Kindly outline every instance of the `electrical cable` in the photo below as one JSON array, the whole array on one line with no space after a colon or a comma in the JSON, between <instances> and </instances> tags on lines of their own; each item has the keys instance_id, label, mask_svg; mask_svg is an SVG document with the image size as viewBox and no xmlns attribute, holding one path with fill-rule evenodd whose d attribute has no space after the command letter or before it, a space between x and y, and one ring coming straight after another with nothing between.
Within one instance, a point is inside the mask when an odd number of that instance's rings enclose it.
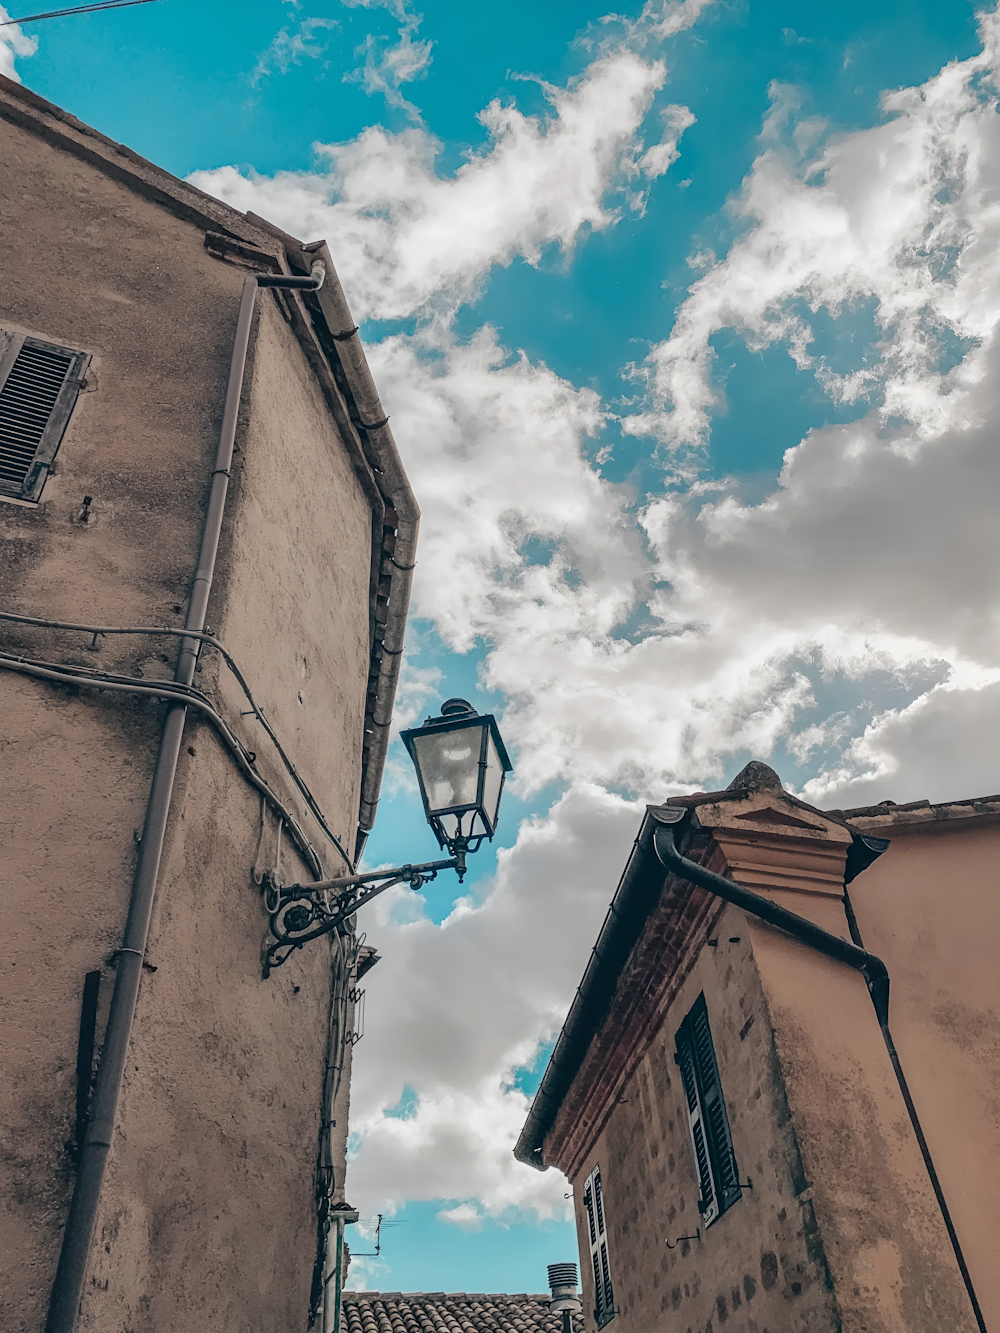
<instances>
[{"instance_id":1,"label":"electrical cable","mask_svg":"<svg viewBox=\"0 0 1000 1333\"><path fill-rule=\"evenodd\" d=\"M22 24L46 19L55 18L150 3L155 0L99 0L99 2L61 9L4 21L0 23L0 27Z\"/></svg>"},{"instance_id":2,"label":"electrical cable","mask_svg":"<svg viewBox=\"0 0 1000 1333\"><path fill-rule=\"evenodd\" d=\"M271 805L288 826L291 835L310 870L318 880L323 880L322 865L313 847L291 812L280 800L263 777L254 769L249 752L207 698L194 688L171 682L140 684L129 678L81 667L66 667L61 664L35 661L0 651L0 668L41 679L135 695L175 700L195 709L210 721L235 759L241 772Z\"/></svg>"},{"instance_id":3,"label":"electrical cable","mask_svg":"<svg viewBox=\"0 0 1000 1333\"><path fill-rule=\"evenodd\" d=\"M318 1225L317 1248L310 1299L311 1318L315 1319L322 1307L326 1288L325 1275L328 1256L328 1242L331 1229L331 1209L338 1183L335 1179L332 1134L335 1122L332 1118L340 1088L348 1041L347 1022L350 1000L350 983L364 936L358 938L337 930L333 934L336 949L335 960L331 969L331 988L322 1092L315 1192Z\"/></svg>"},{"instance_id":4,"label":"electrical cable","mask_svg":"<svg viewBox=\"0 0 1000 1333\"><path fill-rule=\"evenodd\" d=\"M166 636L198 641L218 651L240 686L256 717L272 742L283 764L324 833L344 860L351 872L355 872L355 864L340 840L330 827L318 803L281 744L274 730L254 698L247 682L235 660L222 643L210 632L203 633L170 627L103 627L51 620L0 611L0 620L43 628L58 629L91 634L95 637L115 635Z\"/></svg>"}]
</instances>

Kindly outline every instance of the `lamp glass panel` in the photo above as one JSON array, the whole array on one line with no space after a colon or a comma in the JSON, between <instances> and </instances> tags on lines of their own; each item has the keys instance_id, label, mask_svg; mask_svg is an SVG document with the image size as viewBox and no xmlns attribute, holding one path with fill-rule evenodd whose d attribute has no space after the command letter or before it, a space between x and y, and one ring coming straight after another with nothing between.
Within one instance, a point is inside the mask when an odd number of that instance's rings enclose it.
<instances>
[{"instance_id":1,"label":"lamp glass panel","mask_svg":"<svg viewBox=\"0 0 1000 1333\"><path fill-rule=\"evenodd\" d=\"M459 816L452 814L447 814L440 817L440 825L444 836L448 839L453 839L458 835L459 827Z\"/></svg>"},{"instance_id":2,"label":"lamp glass panel","mask_svg":"<svg viewBox=\"0 0 1000 1333\"><path fill-rule=\"evenodd\" d=\"M438 817L442 832L447 839L453 839L459 835L468 838L478 835L486 835L487 831L483 823L482 817L478 811L465 811L461 815L451 814L445 814Z\"/></svg>"},{"instance_id":3,"label":"lamp glass panel","mask_svg":"<svg viewBox=\"0 0 1000 1333\"><path fill-rule=\"evenodd\" d=\"M475 804L478 796L479 763L482 727L478 725L435 734L431 732L413 737L415 759L431 814L458 806Z\"/></svg>"},{"instance_id":4,"label":"lamp glass panel","mask_svg":"<svg viewBox=\"0 0 1000 1333\"><path fill-rule=\"evenodd\" d=\"M492 732L487 732L486 768L482 804L483 810L495 829L504 772L494 741Z\"/></svg>"}]
</instances>

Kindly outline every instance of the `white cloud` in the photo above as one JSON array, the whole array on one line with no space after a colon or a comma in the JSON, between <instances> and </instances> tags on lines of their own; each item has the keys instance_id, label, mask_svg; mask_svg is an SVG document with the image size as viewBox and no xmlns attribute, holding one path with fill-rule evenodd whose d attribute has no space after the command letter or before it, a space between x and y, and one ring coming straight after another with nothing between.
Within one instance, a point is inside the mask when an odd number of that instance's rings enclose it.
<instances>
[{"instance_id":1,"label":"white cloud","mask_svg":"<svg viewBox=\"0 0 1000 1333\"><path fill-rule=\"evenodd\" d=\"M316 41L317 33L335 30L341 26L337 21L319 17L307 17L300 20L294 30L287 25L276 34L267 48L260 56L252 77L252 84L257 84L276 69L282 74L286 74L291 66L300 64L303 58L318 59L326 53L329 44Z\"/></svg>"},{"instance_id":2,"label":"white cloud","mask_svg":"<svg viewBox=\"0 0 1000 1333\"><path fill-rule=\"evenodd\" d=\"M0 29L0 73L16 82L22 82L15 66L16 57L30 57L37 52L38 42L36 37L25 34L18 25L14 24ZM0 5L0 22L9 23L10 16L7 10Z\"/></svg>"},{"instance_id":3,"label":"white cloud","mask_svg":"<svg viewBox=\"0 0 1000 1333\"><path fill-rule=\"evenodd\" d=\"M388 319L448 308L475 295L493 265L507 265L518 255L535 264L546 246L561 246L568 254L583 229L601 230L619 216L608 195L634 175L645 150L639 130L666 75L661 60L647 61L627 50L598 59L564 89L545 85L550 113L531 117L496 99L479 115L489 140L451 176L440 176L434 166L439 145L425 129L415 128L396 134L372 126L351 142L316 146L321 169L313 172L279 172L271 178L227 167L195 172L189 180L242 210L251 209L298 235L329 237L356 317ZM673 108L673 142L683 127L683 109Z\"/></svg>"},{"instance_id":4,"label":"white cloud","mask_svg":"<svg viewBox=\"0 0 1000 1333\"><path fill-rule=\"evenodd\" d=\"M565 795L545 819L522 824L515 847L501 852L495 888L480 906L464 900L440 927L425 918L397 924L389 893L370 908L361 924L377 942L384 961L367 977L367 1030L355 1062L352 1090L352 1127L362 1135L362 1146L351 1166L350 1198L364 1212L389 1212L405 1199L459 1199L446 1219L467 1226L482 1215L527 1208L547 1217L565 1215L564 1186L555 1172L542 1176L514 1162L512 1150L530 1101L511 1084L512 1070L533 1060L538 1042L554 1035L597 932L639 818L639 808L594 786L578 786ZM414 1112L403 1119L383 1114L398 1101L405 1086L419 1097Z\"/></svg>"},{"instance_id":5,"label":"white cloud","mask_svg":"<svg viewBox=\"0 0 1000 1333\"><path fill-rule=\"evenodd\" d=\"M983 744L983 736L994 736L1000 714L1000 671L994 671L992 680L976 688L957 690L942 685L916 700L907 709L891 711L879 717L850 746L840 767L805 786L806 798L830 807L839 804L848 806L879 802L889 790L897 803L925 798L935 802L990 795L1000 791L1000 769L993 744Z\"/></svg>"},{"instance_id":6,"label":"white cloud","mask_svg":"<svg viewBox=\"0 0 1000 1333\"><path fill-rule=\"evenodd\" d=\"M414 40L422 22L422 16L412 12L404 0L341 0L349 8L386 9L401 25L397 31L397 42L393 45L386 45L386 39L371 32L355 54L364 56L364 65L345 76L345 81L360 83L369 95L382 94L390 106L403 111L416 122L422 120L418 108L401 95L400 89L403 84L417 79L426 73L431 63L433 40Z\"/></svg>"},{"instance_id":7,"label":"white cloud","mask_svg":"<svg viewBox=\"0 0 1000 1333\"><path fill-rule=\"evenodd\" d=\"M661 115L664 122L664 129L660 142L647 149L638 160L637 166L639 171L650 180L664 174L679 156L679 140L684 131L695 123L696 119L690 109L684 106L673 104L663 109Z\"/></svg>"},{"instance_id":8,"label":"white cloud","mask_svg":"<svg viewBox=\"0 0 1000 1333\"><path fill-rule=\"evenodd\" d=\"M849 401L874 392L883 420L905 418L924 437L966 421L967 391L983 374L981 357L970 353L956 368L938 368L950 337L982 344L993 336L1000 280L994 260L1000 220L996 165L1000 136L995 90L1000 41L1000 19L994 11L982 17L983 53L963 62L952 61L924 85L888 93L883 98L885 122L865 131L832 136L815 151L816 121L789 139L785 131L798 110L795 89L772 85L773 109L765 124L764 147L732 208L736 223L749 226L727 255L696 283L679 311L672 335L652 350L643 370L658 411L632 421L632 430L656 430L672 445L695 445L705 440L719 391L713 386L711 336L723 328L737 330L755 351L782 342L800 367L817 366L831 394ZM823 308L835 316L860 302L872 302L883 345L872 349L872 362L849 377L835 375L812 348L810 317Z\"/></svg>"},{"instance_id":9,"label":"white cloud","mask_svg":"<svg viewBox=\"0 0 1000 1333\"><path fill-rule=\"evenodd\" d=\"M446 641L458 651L467 651L479 635L495 639L500 626L540 629L558 639L588 631L593 636L605 635L633 601L632 582L646 575L637 537L624 512L627 493L602 481L583 456L582 441L600 431L604 419L595 392L576 388L543 366L504 352L491 329L483 328L467 343L433 330L422 337L388 337L369 351L385 405L407 442L407 463L417 482L424 517L419 561L414 580L414 614L433 620ZM531 540L542 543L547 563L532 563Z\"/></svg>"},{"instance_id":10,"label":"white cloud","mask_svg":"<svg viewBox=\"0 0 1000 1333\"><path fill-rule=\"evenodd\" d=\"M596 21L580 40L582 45L604 51L626 45L633 49L644 50L651 45L659 45L694 25L705 10L711 6L714 0L647 0L637 18L611 12ZM595 41L595 35L603 31L607 34L602 41Z\"/></svg>"},{"instance_id":11,"label":"white cloud","mask_svg":"<svg viewBox=\"0 0 1000 1333\"><path fill-rule=\"evenodd\" d=\"M396 44L386 47L371 33L356 54L365 54L364 66L345 77L345 81L359 81L369 95L380 94L385 97L389 105L405 111L416 121L420 120L419 110L399 92L401 86L425 74L431 62L433 43L429 40L414 40L413 28L405 27L399 29Z\"/></svg>"},{"instance_id":12,"label":"white cloud","mask_svg":"<svg viewBox=\"0 0 1000 1333\"><path fill-rule=\"evenodd\" d=\"M464 1203L453 1208L439 1211L436 1215L438 1219L455 1224L466 1230L479 1230L482 1226L482 1216L474 1204Z\"/></svg>"}]
</instances>

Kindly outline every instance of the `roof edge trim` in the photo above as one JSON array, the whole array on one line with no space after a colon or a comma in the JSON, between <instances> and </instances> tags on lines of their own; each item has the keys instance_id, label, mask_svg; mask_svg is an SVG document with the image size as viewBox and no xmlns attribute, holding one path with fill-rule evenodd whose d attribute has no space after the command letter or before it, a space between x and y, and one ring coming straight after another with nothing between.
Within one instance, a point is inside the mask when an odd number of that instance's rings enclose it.
<instances>
[{"instance_id":1,"label":"roof edge trim","mask_svg":"<svg viewBox=\"0 0 1000 1333\"><path fill-rule=\"evenodd\" d=\"M687 815L686 809L648 806L637 836L583 976L553 1050L513 1153L517 1160L542 1172L549 1168L542 1158L542 1143L554 1123L558 1110L581 1066L592 1039L609 1011L618 978L660 896L667 875L654 853L653 832L661 817L668 823L677 823Z\"/></svg>"}]
</instances>

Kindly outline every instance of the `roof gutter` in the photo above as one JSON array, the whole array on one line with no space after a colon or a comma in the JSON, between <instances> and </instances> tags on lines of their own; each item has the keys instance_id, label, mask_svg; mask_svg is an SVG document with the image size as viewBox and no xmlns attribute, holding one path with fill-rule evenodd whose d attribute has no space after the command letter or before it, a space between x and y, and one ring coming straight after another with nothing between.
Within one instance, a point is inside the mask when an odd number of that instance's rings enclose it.
<instances>
[{"instance_id":1,"label":"roof gutter","mask_svg":"<svg viewBox=\"0 0 1000 1333\"><path fill-rule=\"evenodd\" d=\"M674 827L687 817L688 811L682 808L666 806L649 811L656 824L653 836L653 846L658 860L666 870L745 910L751 915L792 935L806 945L859 971L865 978L881 1027L888 1023L889 977L885 962L857 945L827 931L805 918L683 856L675 844ZM869 864L888 847L888 840L869 838L863 840L870 853Z\"/></svg>"},{"instance_id":2,"label":"roof gutter","mask_svg":"<svg viewBox=\"0 0 1000 1333\"><path fill-rule=\"evenodd\" d=\"M378 675L369 685L369 705L365 720L366 755L359 807L359 836L356 857L374 823L390 733L393 704L401 667L420 515L419 509L405 472L358 335L326 241L304 247L303 254L325 264L326 280L315 296L334 341L353 404L352 419L386 505L386 525L395 524L394 550L383 549L376 602L376 621L373 660L378 659Z\"/></svg>"}]
</instances>

